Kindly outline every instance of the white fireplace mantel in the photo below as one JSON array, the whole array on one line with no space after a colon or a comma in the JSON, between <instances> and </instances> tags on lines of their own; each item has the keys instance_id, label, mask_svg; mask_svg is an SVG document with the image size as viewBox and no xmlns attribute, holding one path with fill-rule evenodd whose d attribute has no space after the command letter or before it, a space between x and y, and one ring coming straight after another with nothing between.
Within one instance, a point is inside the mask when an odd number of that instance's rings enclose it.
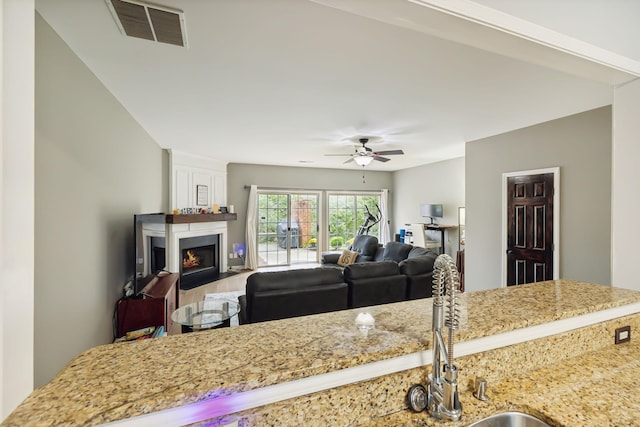
<instances>
[{"instance_id":1,"label":"white fireplace mantel","mask_svg":"<svg viewBox=\"0 0 640 427\"><path fill-rule=\"evenodd\" d=\"M226 273L228 269L228 263L225 254L225 249L228 241L227 236L227 221L236 219L236 214L214 214L180 215L151 214L147 215L140 215L138 220L140 237L137 248L136 271L142 277L155 273L160 268L173 273L182 273L183 254L180 246L185 243L182 239L196 238L210 236L218 236L218 249L214 252L215 263L218 273ZM165 259L163 265L154 265L152 260L155 255L154 247L159 244L163 246ZM164 238L162 243L151 241L155 237Z\"/></svg>"}]
</instances>

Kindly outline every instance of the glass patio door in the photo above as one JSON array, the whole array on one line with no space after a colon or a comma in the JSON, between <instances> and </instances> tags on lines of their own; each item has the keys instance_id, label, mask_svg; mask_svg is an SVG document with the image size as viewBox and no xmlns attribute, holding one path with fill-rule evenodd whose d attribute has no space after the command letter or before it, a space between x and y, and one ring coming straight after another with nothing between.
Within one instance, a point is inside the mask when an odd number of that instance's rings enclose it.
<instances>
[{"instance_id":1,"label":"glass patio door","mask_svg":"<svg viewBox=\"0 0 640 427\"><path fill-rule=\"evenodd\" d=\"M315 193L273 192L258 192L258 267L318 262L318 216L319 194Z\"/></svg>"}]
</instances>

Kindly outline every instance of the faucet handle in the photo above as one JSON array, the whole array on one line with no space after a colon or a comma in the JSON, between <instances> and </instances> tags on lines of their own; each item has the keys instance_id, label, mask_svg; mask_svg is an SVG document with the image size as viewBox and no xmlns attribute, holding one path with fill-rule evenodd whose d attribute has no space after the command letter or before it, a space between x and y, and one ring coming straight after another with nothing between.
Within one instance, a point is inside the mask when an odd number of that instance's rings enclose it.
<instances>
[{"instance_id":1,"label":"faucet handle","mask_svg":"<svg viewBox=\"0 0 640 427\"><path fill-rule=\"evenodd\" d=\"M486 379L481 377L477 377L475 381L474 391L473 394L477 399L482 401L486 401L490 400L488 396L486 395L487 387L487 383Z\"/></svg>"},{"instance_id":2,"label":"faucet handle","mask_svg":"<svg viewBox=\"0 0 640 427\"><path fill-rule=\"evenodd\" d=\"M428 405L429 398L428 393L425 387L420 384L416 384L411 387L409 391L407 396L409 407L412 411L416 412L420 412L424 410Z\"/></svg>"}]
</instances>

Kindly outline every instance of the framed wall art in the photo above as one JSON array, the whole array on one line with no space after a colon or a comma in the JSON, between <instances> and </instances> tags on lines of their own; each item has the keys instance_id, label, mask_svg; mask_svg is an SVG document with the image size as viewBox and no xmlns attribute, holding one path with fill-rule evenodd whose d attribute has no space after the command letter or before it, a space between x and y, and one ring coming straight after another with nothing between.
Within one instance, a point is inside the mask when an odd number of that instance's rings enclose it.
<instances>
[{"instance_id":1,"label":"framed wall art","mask_svg":"<svg viewBox=\"0 0 640 427\"><path fill-rule=\"evenodd\" d=\"M206 185L197 185L196 188L196 205L199 206L207 206L209 205L208 198L208 186Z\"/></svg>"}]
</instances>

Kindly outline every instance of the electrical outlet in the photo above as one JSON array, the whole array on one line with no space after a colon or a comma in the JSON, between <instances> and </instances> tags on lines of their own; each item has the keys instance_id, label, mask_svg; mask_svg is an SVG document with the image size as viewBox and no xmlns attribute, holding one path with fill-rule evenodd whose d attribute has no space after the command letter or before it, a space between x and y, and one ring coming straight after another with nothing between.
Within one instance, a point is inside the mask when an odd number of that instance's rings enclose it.
<instances>
[{"instance_id":1,"label":"electrical outlet","mask_svg":"<svg viewBox=\"0 0 640 427\"><path fill-rule=\"evenodd\" d=\"M629 342L631 338L631 329L630 325L629 325L615 329L615 344L626 343L624 342Z\"/></svg>"}]
</instances>

